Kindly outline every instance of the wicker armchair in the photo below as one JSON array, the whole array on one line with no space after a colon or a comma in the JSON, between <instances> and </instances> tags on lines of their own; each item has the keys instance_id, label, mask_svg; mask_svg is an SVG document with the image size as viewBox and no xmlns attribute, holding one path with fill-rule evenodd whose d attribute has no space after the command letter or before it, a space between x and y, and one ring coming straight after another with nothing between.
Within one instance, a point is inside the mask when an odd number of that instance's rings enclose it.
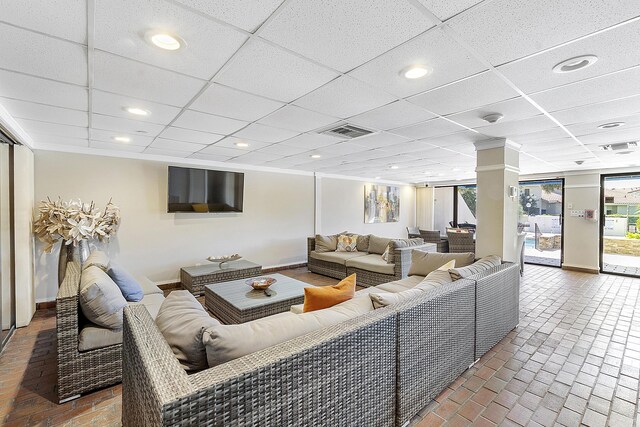
<instances>
[{"instance_id":1,"label":"wicker armchair","mask_svg":"<svg viewBox=\"0 0 640 427\"><path fill-rule=\"evenodd\" d=\"M449 244L447 239L441 237L440 231L436 230L435 231L425 230L419 230L421 236L426 243L435 243L437 246L437 252L444 253L449 252Z\"/></svg>"},{"instance_id":2,"label":"wicker armchair","mask_svg":"<svg viewBox=\"0 0 640 427\"><path fill-rule=\"evenodd\" d=\"M475 253L475 245L474 234L470 232L459 232L447 230L447 233L449 245L449 252L454 253L459 253L470 252Z\"/></svg>"},{"instance_id":3,"label":"wicker armchair","mask_svg":"<svg viewBox=\"0 0 640 427\"><path fill-rule=\"evenodd\" d=\"M418 238L422 236L418 227L405 227L407 228L408 238Z\"/></svg>"}]
</instances>

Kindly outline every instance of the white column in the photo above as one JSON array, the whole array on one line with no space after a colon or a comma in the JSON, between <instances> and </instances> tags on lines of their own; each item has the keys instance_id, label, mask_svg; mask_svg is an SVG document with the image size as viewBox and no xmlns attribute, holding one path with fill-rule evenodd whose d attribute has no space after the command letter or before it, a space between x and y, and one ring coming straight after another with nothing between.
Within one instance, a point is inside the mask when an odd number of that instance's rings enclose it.
<instances>
[{"instance_id":1,"label":"white column","mask_svg":"<svg viewBox=\"0 0 640 427\"><path fill-rule=\"evenodd\" d=\"M434 221L433 217L434 211L434 187L416 187L416 224L420 229L427 230L434 230Z\"/></svg>"},{"instance_id":2,"label":"white column","mask_svg":"<svg viewBox=\"0 0 640 427\"><path fill-rule=\"evenodd\" d=\"M519 160L520 146L504 138L482 141L475 143L477 155L477 209L476 256L481 257L493 254L501 256L505 261L517 262L518 252L516 247L518 215L518 196L510 194L511 188L518 188L519 174Z\"/></svg>"}]
</instances>

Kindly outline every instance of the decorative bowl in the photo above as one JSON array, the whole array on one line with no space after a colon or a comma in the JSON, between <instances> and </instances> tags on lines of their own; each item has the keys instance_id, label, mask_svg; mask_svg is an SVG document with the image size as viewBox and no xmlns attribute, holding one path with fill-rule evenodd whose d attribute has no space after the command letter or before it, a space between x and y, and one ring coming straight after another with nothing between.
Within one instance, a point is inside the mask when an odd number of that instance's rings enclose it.
<instances>
[{"instance_id":1,"label":"decorative bowl","mask_svg":"<svg viewBox=\"0 0 640 427\"><path fill-rule=\"evenodd\" d=\"M211 256L206 259L212 262L216 262L220 263L225 262L234 261L238 260L242 258L242 256L238 254L231 254L233 255L217 256Z\"/></svg>"},{"instance_id":2,"label":"decorative bowl","mask_svg":"<svg viewBox=\"0 0 640 427\"><path fill-rule=\"evenodd\" d=\"M245 283L251 287L256 290L264 290L266 289L277 281L275 278L269 277L257 277L251 278L246 280Z\"/></svg>"}]
</instances>

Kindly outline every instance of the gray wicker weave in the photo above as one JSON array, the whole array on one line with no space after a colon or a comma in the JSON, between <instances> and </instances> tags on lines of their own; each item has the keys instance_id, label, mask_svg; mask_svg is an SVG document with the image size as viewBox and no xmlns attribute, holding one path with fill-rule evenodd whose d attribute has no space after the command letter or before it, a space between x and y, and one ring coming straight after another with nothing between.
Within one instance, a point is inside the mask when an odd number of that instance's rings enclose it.
<instances>
[{"instance_id":1,"label":"gray wicker weave","mask_svg":"<svg viewBox=\"0 0 640 427\"><path fill-rule=\"evenodd\" d=\"M192 375L187 376L144 307L131 306L125 308L123 389L122 410L124 426L351 426L393 426L395 421L395 404L397 321L394 311L386 309L377 310L352 320L295 339Z\"/></svg>"},{"instance_id":2,"label":"gray wicker weave","mask_svg":"<svg viewBox=\"0 0 640 427\"><path fill-rule=\"evenodd\" d=\"M208 284L217 283L258 276L262 271L262 266L246 260L242 259L241 260L233 261L225 264L225 268L220 268L217 263L181 268L180 272L181 284L194 295L200 295L204 293L204 286Z\"/></svg>"},{"instance_id":3,"label":"gray wicker weave","mask_svg":"<svg viewBox=\"0 0 640 427\"><path fill-rule=\"evenodd\" d=\"M442 286L427 293L423 298L405 303L395 307L398 314L398 335L399 339L398 354L397 409L397 426L402 425L424 407L461 374L474 363L475 283L470 280L463 279Z\"/></svg>"},{"instance_id":4,"label":"gray wicker weave","mask_svg":"<svg viewBox=\"0 0 640 427\"><path fill-rule=\"evenodd\" d=\"M122 367L122 343L98 349L81 352L78 349L78 337L82 319L79 307L78 295L81 275L80 264L71 261L67 266L65 277L58 291L56 302L57 361L58 395L60 403L76 397L83 393L121 382Z\"/></svg>"},{"instance_id":5,"label":"gray wicker weave","mask_svg":"<svg viewBox=\"0 0 640 427\"><path fill-rule=\"evenodd\" d=\"M435 243L437 246L437 251L441 253L445 253L449 252L449 243L447 239L441 237L440 231L436 230L433 231L429 230L419 230L421 236L426 243Z\"/></svg>"},{"instance_id":6,"label":"gray wicker weave","mask_svg":"<svg viewBox=\"0 0 640 427\"><path fill-rule=\"evenodd\" d=\"M319 274L339 279L343 279L347 277L346 266L336 263L319 260L311 257L311 253L315 248L315 237L309 237L307 240L307 246L308 262L307 266L310 271Z\"/></svg>"},{"instance_id":7,"label":"gray wicker weave","mask_svg":"<svg viewBox=\"0 0 640 427\"><path fill-rule=\"evenodd\" d=\"M469 232L462 233L460 232L453 232L447 231L449 250L450 253L461 253L470 252L475 253L475 245L474 234Z\"/></svg>"}]
</instances>

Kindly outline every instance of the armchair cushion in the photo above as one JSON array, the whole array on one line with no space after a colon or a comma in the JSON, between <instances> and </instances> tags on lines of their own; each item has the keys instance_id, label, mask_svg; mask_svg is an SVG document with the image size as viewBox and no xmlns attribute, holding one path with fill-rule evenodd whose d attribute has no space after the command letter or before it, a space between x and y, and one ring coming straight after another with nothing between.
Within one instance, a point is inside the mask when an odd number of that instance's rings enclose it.
<instances>
[{"instance_id":1,"label":"armchair cushion","mask_svg":"<svg viewBox=\"0 0 640 427\"><path fill-rule=\"evenodd\" d=\"M78 339L78 351L85 351L97 349L119 344L122 343L122 329L111 329L98 326L92 324L85 325L80 332Z\"/></svg>"},{"instance_id":2,"label":"armchair cushion","mask_svg":"<svg viewBox=\"0 0 640 427\"><path fill-rule=\"evenodd\" d=\"M79 295L79 300L82 312L88 320L97 325L112 329L121 329L123 325L123 308L128 304L119 288L107 274L103 270L96 266L90 266L82 271Z\"/></svg>"},{"instance_id":3,"label":"armchair cushion","mask_svg":"<svg viewBox=\"0 0 640 427\"><path fill-rule=\"evenodd\" d=\"M414 275L427 276L428 274L442 266L451 260L455 260L456 267L463 267L471 264L474 260L474 253L449 253L425 252L418 250L412 250L412 260L408 275Z\"/></svg>"}]
</instances>

